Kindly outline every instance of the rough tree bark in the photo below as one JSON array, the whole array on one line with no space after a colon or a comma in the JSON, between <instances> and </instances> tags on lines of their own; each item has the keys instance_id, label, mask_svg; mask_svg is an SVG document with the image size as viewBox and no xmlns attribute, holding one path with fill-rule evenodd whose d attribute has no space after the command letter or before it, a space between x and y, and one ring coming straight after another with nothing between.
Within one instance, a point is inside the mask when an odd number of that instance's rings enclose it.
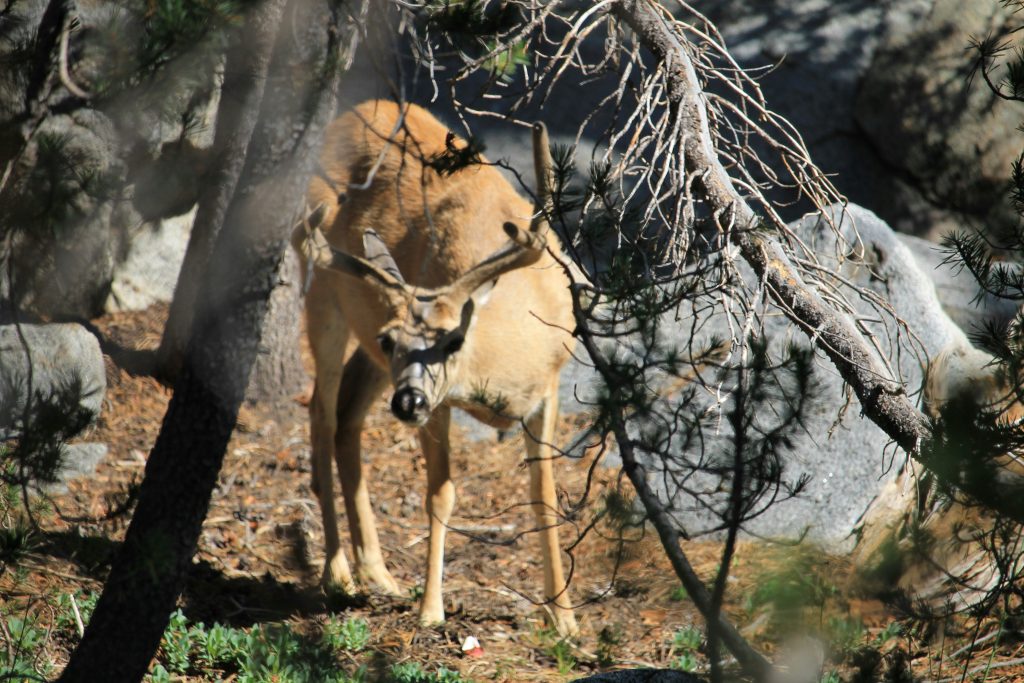
<instances>
[{"instance_id":1,"label":"rough tree bark","mask_svg":"<svg viewBox=\"0 0 1024 683\"><path fill-rule=\"evenodd\" d=\"M246 394L246 399L273 402L289 398L301 389L306 379L299 355L299 338L301 307L297 277L297 263L292 256L282 262L263 333L262 343ZM171 303L167 321L156 358L157 375L172 383L181 371L187 344L191 335L204 273L211 260L212 251L227 208L227 204L215 200L212 193L205 193L201 199ZM216 195L232 196L255 122L248 115L262 96L262 88L253 88L253 71L239 69L226 72L213 147L208 157L213 165L207 174L217 188ZM248 50L248 43L239 43L234 50ZM228 56L237 62L243 55Z\"/></svg>"},{"instance_id":2,"label":"rough tree bark","mask_svg":"<svg viewBox=\"0 0 1024 683\"><path fill-rule=\"evenodd\" d=\"M297 257L292 249L287 249L281 261L276 280L277 284L270 298L268 312L262 329L260 345L246 392L246 400L267 403L276 403L291 400L305 388L308 378L300 358L300 331L302 327L301 273Z\"/></svg>"},{"instance_id":3,"label":"rough tree bark","mask_svg":"<svg viewBox=\"0 0 1024 683\"><path fill-rule=\"evenodd\" d=\"M223 164L224 174L206 211L223 219L202 283L196 322L161 430L148 462L138 505L90 623L60 680L68 682L132 682L141 680L157 647L184 582L259 345L260 332L292 225L335 102L337 21L324 4L295 2L285 15L287 0L267 0L250 12L244 33L247 49L234 51L227 67L240 88L224 97L225 107L236 107L239 129L254 131L248 142L240 134ZM227 125L231 117L224 116L217 126ZM278 76L268 86L268 72Z\"/></svg>"}]
</instances>

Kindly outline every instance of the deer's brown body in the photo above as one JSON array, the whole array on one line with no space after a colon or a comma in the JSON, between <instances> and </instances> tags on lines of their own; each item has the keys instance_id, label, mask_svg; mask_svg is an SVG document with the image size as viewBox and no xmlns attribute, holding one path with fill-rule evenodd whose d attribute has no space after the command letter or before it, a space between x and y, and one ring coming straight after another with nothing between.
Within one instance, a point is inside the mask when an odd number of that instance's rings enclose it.
<instances>
[{"instance_id":1,"label":"deer's brown body","mask_svg":"<svg viewBox=\"0 0 1024 683\"><path fill-rule=\"evenodd\" d=\"M400 420L418 426L428 472L427 512L430 518L430 545L421 615L422 623L442 622L441 579L444 537L455 496L448 465L450 408L459 407L486 423L503 429L522 421L531 470L531 501L537 516L545 574L545 589L556 627L564 633L576 632L557 544L557 500L552 475L550 447L557 410L558 376L572 349L571 308L566 274L544 247L546 238L557 251L557 243L545 223L493 166L471 165L448 175L437 172L428 161L461 144L431 114L416 106L373 100L340 117L328 128L319 177L312 180L307 200L331 250L307 229L295 231L297 251L317 264L306 300L308 332L316 365L316 386L311 406L313 481L323 512L326 546L325 585L352 590L354 577L338 541L331 476L332 453L338 465L354 549L356 575L394 593L399 589L385 567L360 462L360 433L368 407L390 383L396 388L391 407ZM535 131L535 153L543 198L550 166L546 134L540 126Z\"/></svg>"}]
</instances>

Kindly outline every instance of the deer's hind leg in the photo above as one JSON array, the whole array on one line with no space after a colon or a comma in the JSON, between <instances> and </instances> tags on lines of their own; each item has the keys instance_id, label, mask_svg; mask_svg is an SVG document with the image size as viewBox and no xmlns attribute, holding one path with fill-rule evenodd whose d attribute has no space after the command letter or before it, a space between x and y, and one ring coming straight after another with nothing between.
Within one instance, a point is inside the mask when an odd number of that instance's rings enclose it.
<instances>
[{"instance_id":1,"label":"deer's hind leg","mask_svg":"<svg viewBox=\"0 0 1024 683\"><path fill-rule=\"evenodd\" d=\"M356 572L360 578L393 595L399 595L401 590L384 563L367 485L361 465L361 435L366 414L388 383L386 372L374 364L361 349L357 349L345 366L341 381L337 404L337 430L335 436L335 455L343 491L347 516L354 549Z\"/></svg>"},{"instance_id":2,"label":"deer's hind leg","mask_svg":"<svg viewBox=\"0 0 1024 683\"><path fill-rule=\"evenodd\" d=\"M530 485L531 505L534 512L543 561L544 577L544 594L554 626L561 636L576 636L578 631L566 582L564 576L558 533L559 518L557 497L553 474L552 443L558 410L557 383L546 394L542 408L528 418L524 436L530 464Z\"/></svg>"}]
</instances>

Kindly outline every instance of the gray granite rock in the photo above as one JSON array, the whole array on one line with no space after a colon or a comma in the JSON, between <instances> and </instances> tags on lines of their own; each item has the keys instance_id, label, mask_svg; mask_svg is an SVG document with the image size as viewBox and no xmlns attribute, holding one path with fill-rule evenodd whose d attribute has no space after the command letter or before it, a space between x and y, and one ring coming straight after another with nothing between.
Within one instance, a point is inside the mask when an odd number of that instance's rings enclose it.
<instances>
[{"instance_id":1,"label":"gray granite rock","mask_svg":"<svg viewBox=\"0 0 1024 683\"><path fill-rule=\"evenodd\" d=\"M163 245L169 233L180 234L180 229L162 230L151 223L188 211L195 195L147 202L148 194L184 194L168 173L144 172L155 167L165 146L209 147L212 130L214 72L203 49L195 49L167 67L162 84L179 83L175 92L160 92L160 98L140 97L140 92L107 95L103 109L68 107L68 93L58 80L38 93L45 100L32 106L49 114L32 130L23 153L19 152L21 138L28 133L25 110L28 79L20 66L0 70L0 154L9 151L17 162L6 182L4 228L12 234L11 248L0 257L0 265L12 278L0 278L0 301L8 300L16 309L45 318L90 318L102 313L108 299L123 309L169 298L166 271L173 268L172 252L183 250L184 240L178 235L179 247L152 254L150 263L136 266L140 250L151 248L154 232ZM130 52L141 31L124 30L128 19L117 3L105 1L82 3L73 9L80 29L71 33L72 75L84 89L102 79L97 70L104 61L103 37L117 34L121 49ZM18 51L32 43L48 3L44 0L26 0L12 4L4 14L4 30L0 36L0 62L19 65ZM201 169L190 164L175 176L187 178L193 191L201 184ZM198 114L202 125L185 127L185 111ZM143 174L156 180L133 191L133 185ZM152 215L154 203L162 208L160 215ZM108 31L113 20L121 29ZM151 273L156 283L144 280ZM122 269L126 257L132 262Z\"/></svg>"},{"instance_id":2,"label":"gray granite rock","mask_svg":"<svg viewBox=\"0 0 1024 683\"><path fill-rule=\"evenodd\" d=\"M142 226L131 240L124 260L114 268L109 294L104 308L108 311L142 310L157 302L169 302L173 296L195 214L195 208L184 215L158 221Z\"/></svg>"},{"instance_id":3,"label":"gray granite rock","mask_svg":"<svg viewBox=\"0 0 1024 683\"><path fill-rule=\"evenodd\" d=\"M46 485L45 489L52 494L59 494L67 491L67 483L73 480L92 475L95 471L97 466L107 455L109 451L107 444L96 442L88 442L84 443L68 444L61 449L60 466L55 474L55 482Z\"/></svg>"},{"instance_id":4,"label":"gray granite rock","mask_svg":"<svg viewBox=\"0 0 1024 683\"><path fill-rule=\"evenodd\" d=\"M957 0L767 0L754 4L737 0L699 0L692 4L714 21L723 34L730 51L741 65L755 68L775 65L758 80L769 106L795 124L815 160L845 197L876 212L898 231L931 237L974 220L982 224L1006 218L1005 197L993 183L1009 178L1009 157L1018 154L1023 143L1016 108L997 104L980 79L967 80L973 56L966 50L970 37L1004 29L1008 11L996 0L977 0L966 4Z\"/></svg>"},{"instance_id":5,"label":"gray granite rock","mask_svg":"<svg viewBox=\"0 0 1024 683\"><path fill-rule=\"evenodd\" d=\"M1005 193L1010 169L1024 145L1024 134L1019 130L1020 116L1015 107L1006 107L980 77L972 78L975 57L967 50L972 40L989 35L1005 35L1020 22L1013 9L993 0L934 0L917 20L891 26L864 75L856 102L856 119L885 163L931 199L930 203L977 219L986 226L1013 227L1018 219ZM961 221L947 220L929 226L932 234L961 226Z\"/></svg>"},{"instance_id":6,"label":"gray granite rock","mask_svg":"<svg viewBox=\"0 0 1024 683\"><path fill-rule=\"evenodd\" d=\"M846 394L843 383L828 359L817 353L816 375L820 386L801 429L794 434L786 464L789 481L801 475L810 479L803 495L776 504L747 527L757 535L792 539L804 536L839 550L851 544L850 531L892 472L891 461L896 455L888 437L873 423L861 415L855 398ZM878 349L905 380L908 391L915 392L922 386L924 356L930 356L953 341L963 342L964 334L943 311L931 280L896 233L871 211L851 205L842 218L834 207L833 214L847 243L854 245L858 235L866 259L861 265L835 263L835 237L814 214L791 225L795 233L814 250L827 272L833 271L891 304L897 318L906 324L905 328L875 310L863 298L847 296L874 337ZM779 314L765 320L773 357L780 357L787 344L807 347L809 338ZM670 501L682 526L693 531L709 528L716 521L704 511L704 502L677 495ZM727 427L709 441L707 447L712 454L727 453L731 443ZM728 333L725 316L718 316L702 333L708 335ZM907 350L908 333L915 335L920 356ZM678 334L684 334L688 328L686 319L678 323ZM671 492L673 487L659 481L659 490ZM847 400L852 402L848 410L840 411Z\"/></svg>"},{"instance_id":7,"label":"gray granite rock","mask_svg":"<svg viewBox=\"0 0 1024 683\"><path fill-rule=\"evenodd\" d=\"M105 366L98 339L79 324L17 325L0 325L0 438L10 438L17 435L26 423L31 424L34 416L34 407L40 400L67 407L70 418L82 427L99 414L106 389Z\"/></svg>"},{"instance_id":8,"label":"gray granite rock","mask_svg":"<svg viewBox=\"0 0 1024 683\"><path fill-rule=\"evenodd\" d=\"M937 296L943 309L960 329L969 334L973 331L983 329L984 324L989 321L1008 322L1016 312L1020 303L983 293L971 274L954 264L946 262L946 255L935 243L909 235L900 234L899 238L911 252L922 271L931 278L935 286Z\"/></svg>"}]
</instances>

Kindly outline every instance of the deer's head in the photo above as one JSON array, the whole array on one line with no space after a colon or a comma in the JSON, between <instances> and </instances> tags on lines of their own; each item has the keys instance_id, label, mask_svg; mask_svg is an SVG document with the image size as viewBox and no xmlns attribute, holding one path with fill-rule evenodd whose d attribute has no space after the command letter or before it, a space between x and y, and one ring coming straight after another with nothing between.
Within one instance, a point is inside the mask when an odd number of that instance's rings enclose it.
<instances>
[{"instance_id":1,"label":"deer's head","mask_svg":"<svg viewBox=\"0 0 1024 683\"><path fill-rule=\"evenodd\" d=\"M539 123L534 126L534 156L538 190L536 211L527 231L508 221L502 227L510 240L504 246L473 267L452 283L436 288L415 287L406 282L383 240L371 228L363 232L364 258L338 251L329 246L319 229L313 229L307 237L311 259L318 267L332 270L359 279L374 289L387 309L382 317L386 319L375 338L380 351L388 360L395 391L391 403L393 414L404 422L421 426L445 399L459 371L465 352L473 344L473 325L477 315L501 274L536 263L543 253L549 226L545 216L550 196L551 160L546 129Z\"/></svg>"}]
</instances>

